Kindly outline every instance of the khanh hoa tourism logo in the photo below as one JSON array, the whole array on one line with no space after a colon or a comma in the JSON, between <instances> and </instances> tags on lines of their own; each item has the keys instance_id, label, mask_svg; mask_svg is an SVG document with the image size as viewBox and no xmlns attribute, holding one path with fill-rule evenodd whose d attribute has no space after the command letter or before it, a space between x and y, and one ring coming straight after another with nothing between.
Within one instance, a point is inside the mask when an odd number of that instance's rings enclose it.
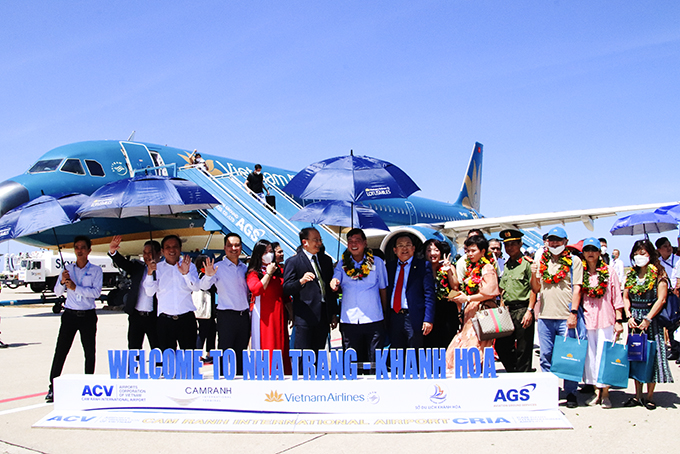
<instances>
[{"instance_id":1,"label":"khanh hoa tourism logo","mask_svg":"<svg viewBox=\"0 0 680 454\"><path fill-rule=\"evenodd\" d=\"M435 404L441 404L445 402L447 397L447 396L446 392L438 385L433 386L435 389L434 394L430 396L430 401Z\"/></svg>"},{"instance_id":2,"label":"khanh hoa tourism logo","mask_svg":"<svg viewBox=\"0 0 680 454\"><path fill-rule=\"evenodd\" d=\"M283 402L283 394L281 394L276 391L272 391L269 393L265 394L266 398L265 397L265 402Z\"/></svg>"}]
</instances>

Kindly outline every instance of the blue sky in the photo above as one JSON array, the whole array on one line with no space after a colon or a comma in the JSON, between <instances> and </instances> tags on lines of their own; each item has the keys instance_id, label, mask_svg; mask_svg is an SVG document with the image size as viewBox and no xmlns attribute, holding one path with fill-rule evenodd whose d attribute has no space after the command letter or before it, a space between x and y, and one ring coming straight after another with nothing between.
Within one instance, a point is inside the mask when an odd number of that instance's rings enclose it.
<instances>
[{"instance_id":1,"label":"blue sky","mask_svg":"<svg viewBox=\"0 0 680 454\"><path fill-rule=\"evenodd\" d=\"M680 4L674 1L638 2L617 1L218 1L186 2L78 1L60 2L3 0L0 4L0 74L0 148L4 158L0 174L2 180L24 172L40 155L57 146L82 140L126 138L135 129L136 139L258 161L294 170L321 159L353 151L391 161L405 169L422 188L420 196L455 201L474 141L485 144L481 210L487 217L680 200L674 181L680 147ZM627 256L634 237L618 237L609 242ZM566 228L573 240L591 235L584 227L570 223ZM606 236L614 218L597 220L595 236Z\"/></svg>"}]
</instances>

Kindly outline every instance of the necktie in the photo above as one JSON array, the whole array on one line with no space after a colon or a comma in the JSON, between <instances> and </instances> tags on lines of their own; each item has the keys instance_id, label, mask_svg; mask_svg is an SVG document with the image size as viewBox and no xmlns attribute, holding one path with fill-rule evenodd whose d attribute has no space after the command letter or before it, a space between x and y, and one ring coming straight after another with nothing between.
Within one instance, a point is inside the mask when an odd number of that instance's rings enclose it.
<instances>
[{"instance_id":1,"label":"necktie","mask_svg":"<svg viewBox=\"0 0 680 454\"><path fill-rule=\"evenodd\" d=\"M319 264L316 255L312 255L312 261L315 269L315 273L317 276L322 295L322 298L325 302L325 284L323 280Z\"/></svg>"},{"instance_id":2,"label":"necktie","mask_svg":"<svg viewBox=\"0 0 680 454\"><path fill-rule=\"evenodd\" d=\"M393 308L396 313L399 313L402 307L401 306L402 292L404 277L404 269L407 262L399 262L400 268L399 275L396 283L395 290Z\"/></svg>"}]
</instances>

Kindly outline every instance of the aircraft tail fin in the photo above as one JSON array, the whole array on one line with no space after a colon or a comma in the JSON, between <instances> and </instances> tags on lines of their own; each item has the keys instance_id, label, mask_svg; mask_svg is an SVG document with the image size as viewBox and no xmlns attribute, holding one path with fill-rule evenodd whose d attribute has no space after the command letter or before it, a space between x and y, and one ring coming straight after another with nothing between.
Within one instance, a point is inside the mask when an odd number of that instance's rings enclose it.
<instances>
[{"instance_id":1,"label":"aircraft tail fin","mask_svg":"<svg viewBox=\"0 0 680 454\"><path fill-rule=\"evenodd\" d=\"M480 212L481 193L483 146L480 142L476 142L473 150L459 196L456 203L462 205L467 208Z\"/></svg>"}]
</instances>

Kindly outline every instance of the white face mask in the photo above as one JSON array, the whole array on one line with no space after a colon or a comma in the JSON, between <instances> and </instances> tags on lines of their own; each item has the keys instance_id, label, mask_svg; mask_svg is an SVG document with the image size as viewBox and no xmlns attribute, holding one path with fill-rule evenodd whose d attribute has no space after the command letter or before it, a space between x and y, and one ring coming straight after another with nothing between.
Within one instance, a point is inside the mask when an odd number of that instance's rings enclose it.
<instances>
[{"instance_id":1,"label":"white face mask","mask_svg":"<svg viewBox=\"0 0 680 454\"><path fill-rule=\"evenodd\" d=\"M643 267L649 263L649 257L644 255L635 255L633 259L636 267Z\"/></svg>"},{"instance_id":2,"label":"white face mask","mask_svg":"<svg viewBox=\"0 0 680 454\"><path fill-rule=\"evenodd\" d=\"M605 246L601 246L601 254L606 254L607 250L607 247Z\"/></svg>"},{"instance_id":3,"label":"white face mask","mask_svg":"<svg viewBox=\"0 0 680 454\"><path fill-rule=\"evenodd\" d=\"M271 263L273 261L274 255L272 252L268 252L270 253L265 253L262 257L262 261L263 265L267 265Z\"/></svg>"},{"instance_id":4,"label":"white face mask","mask_svg":"<svg viewBox=\"0 0 680 454\"><path fill-rule=\"evenodd\" d=\"M549 252L553 255L559 255L563 253L565 249L565 245L562 245L558 247L548 247Z\"/></svg>"}]
</instances>

